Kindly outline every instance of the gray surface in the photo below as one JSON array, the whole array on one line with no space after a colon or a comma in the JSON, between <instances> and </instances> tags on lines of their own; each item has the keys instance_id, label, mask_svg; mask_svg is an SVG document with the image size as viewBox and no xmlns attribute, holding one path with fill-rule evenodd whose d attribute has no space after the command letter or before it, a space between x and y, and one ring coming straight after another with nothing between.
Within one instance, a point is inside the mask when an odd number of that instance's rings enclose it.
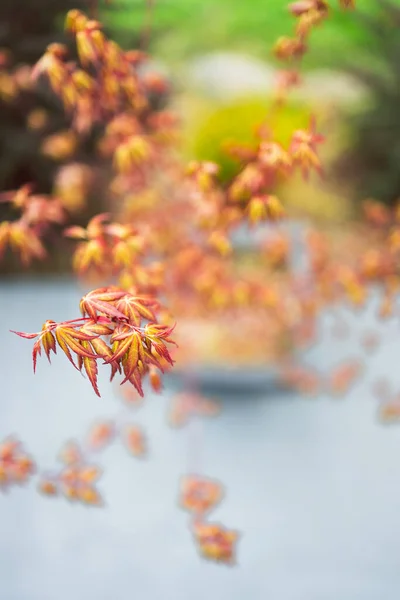
<instances>
[{"instance_id":1,"label":"gray surface","mask_svg":"<svg viewBox=\"0 0 400 600\"><path fill-rule=\"evenodd\" d=\"M149 397L145 406L133 414L133 420L142 423L148 434L151 453L147 461L134 461L115 445L105 456L106 473L100 485L108 504L104 510L90 509L40 497L33 489L14 489L0 498L0 600L129 600L205 600L398 600L400 593L400 427L383 427L376 422L376 401L371 397L370 384L381 372L391 373L395 385L398 381L398 325L389 322L384 328L385 344L370 360L367 375L345 399L301 399L292 394L224 398L221 417L207 422L198 430L173 431L164 424L169 392L162 397ZM0 360L2 379L0 414L0 438L16 431L43 467L51 467L62 440L83 433L93 417L113 415L121 407L104 377L101 382L102 399L95 397L86 381L66 363L64 356L56 356L51 367L41 359L36 376L31 373L30 343L8 333L9 328L35 331L46 318L73 318L80 292L70 283L0 284L1 333ZM187 518L175 505L178 478L186 469L199 466L208 476L220 478L227 485L227 497L212 517L244 532L238 548L238 567L233 569L200 561L186 527ZM360 330L354 329L353 341L327 342L311 354L309 361L326 369L342 356L363 355L356 341ZM200 433L203 440L201 456L188 456L188 443Z\"/></svg>"},{"instance_id":2,"label":"gray surface","mask_svg":"<svg viewBox=\"0 0 400 600\"><path fill-rule=\"evenodd\" d=\"M221 101L231 101L246 97L268 97L276 85L277 69L263 61L248 55L232 52L216 52L191 59L181 75L181 79L185 82L184 88L192 87L203 95ZM329 70L316 70L304 75L302 87L292 90L293 99L328 101L337 104L353 103L365 99L366 89L354 78L342 72L333 72Z\"/></svg>"}]
</instances>

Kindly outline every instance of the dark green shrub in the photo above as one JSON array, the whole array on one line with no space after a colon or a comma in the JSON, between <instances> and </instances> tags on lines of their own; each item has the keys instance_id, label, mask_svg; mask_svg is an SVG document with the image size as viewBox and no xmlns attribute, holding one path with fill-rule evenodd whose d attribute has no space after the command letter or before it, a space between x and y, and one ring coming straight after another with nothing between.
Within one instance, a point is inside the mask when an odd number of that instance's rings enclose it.
<instances>
[{"instance_id":1,"label":"dark green shrub","mask_svg":"<svg viewBox=\"0 0 400 600\"><path fill-rule=\"evenodd\" d=\"M367 87L368 95L363 105L356 106L354 112L347 117L350 132L349 149L338 161L338 170L340 175L350 181L354 187L356 200L361 200L367 197L373 197L391 206L400 196L400 17L400 5L398 1L390 0L376 0L381 9L373 16L362 13L362 3L354 17L367 32L369 43L365 44L360 54L363 58L354 65L348 57L344 67Z\"/></svg>"}]
</instances>

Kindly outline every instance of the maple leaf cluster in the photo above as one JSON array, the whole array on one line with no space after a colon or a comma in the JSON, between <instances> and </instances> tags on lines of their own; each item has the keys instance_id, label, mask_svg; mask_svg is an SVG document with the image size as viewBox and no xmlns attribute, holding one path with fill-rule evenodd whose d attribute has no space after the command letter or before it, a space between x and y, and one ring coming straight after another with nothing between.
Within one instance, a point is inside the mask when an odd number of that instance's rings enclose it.
<instances>
[{"instance_id":1,"label":"maple leaf cluster","mask_svg":"<svg viewBox=\"0 0 400 600\"><path fill-rule=\"evenodd\" d=\"M274 192L277 186L300 169L305 178L312 172L322 173L321 163L318 157L317 148L324 140L323 136L317 133L315 119L311 119L308 129L294 131L289 145L287 149L274 140L272 133L264 126L259 128L257 135L259 140L255 150L230 145L229 152L241 162L240 172L224 187L218 179L219 166L207 161L193 161L188 165L187 174L193 186L189 188L190 198L194 202L195 218L198 229L209 231L207 243L223 256L229 255L231 251L228 235L244 222L253 225L263 222L279 222L285 215L283 205Z\"/></svg>"},{"instance_id":2,"label":"maple leaf cluster","mask_svg":"<svg viewBox=\"0 0 400 600\"><path fill-rule=\"evenodd\" d=\"M116 428L114 421L110 420L103 420L98 422L91 426L87 436L87 444L89 448L92 452L96 452L104 450L115 438L117 433Z\"/></svg>"},{"instance_id":3,"label":"maple leaf cluster","mask_svg":"<svg viewBox=\"0 0 400 600\"><path fill-rule=\"evenodd\" d=\"M96 487L96 484L101 475L101 469L95 465L87 464L81 451L78 445L73 442L68 442L60 454L60 460L63 465L60 471L53 473L42 474L38 486L39 491L43 494L51 497L61 495L71 501L93 506L101 506L103 502L100 494Z\"/></svg>"},{"instance_id":4,"label":"maple leaf cluster","mask_svg":"<svg viewBox=\"0 0 400 600\"><path fill-rule=\"evenodd\" d=\"M75 441L69 441L63 447L58 458L62 464L62 468L54 471L49 471L40 473L38 489L41 494L51 497L61 496L72 502L76 502L90 506L104 507L104 500L97 487L97 483L102 474L102 468L93 461L91 455L103 451L113 442L120 437L129 454L137 458L143 458L146 453L145 437L140 427L131 423L118 426L114 420L104 420L96 423L90 427L86 440L86 446Z\"/></svg>"},{"instance_id":5,"label":"maple leaf cluster","mask_svg":"<svg viewBox=\"0 0 400 600\"><path fill-rule=\"evenodd\" d=\"M146 107L146 98L143 87L135 71L135 67L143 59L140 52L125 52L114 42L105 38L100 21L90 19L78 10L71 10L66 17L66 29L75 37L79 63L68 60L68 50L65 45L57 43L50 44L45 53L36 65L32 74L35 79L45 76L54 92L62 99L65 110L72 114L76 130L85 131L91 128L94 122L103 122L109 115L115 113L122 104L143 111ZM91 68L96 72L94 77ZM95 76L101 73L102 77Z\"/></svg>"},{"instance_id":6,"label":"maple leaf cluster","mask_svg":"<svg viewBox=\"0 0 400 600\"><path fill-rule=\"evenodd\" d=\"M13 70L11 67L11 54L7 49L3 48L0 51L0 99L7 104L11 104L17 101L23 92L31 87L30 74L29 66L23 65L17 65Z\"/></svg>"},{"instance_id":7,"label":"maple leaf cluster","mask_svg":"<svg viewBox=\"0 0 400 600\"><path fill-rule=\"evenodd\" d=\"M137 257L143 254L144 240L137 230L130 226L126 226L113 223L106 223L111 215L101 214L92 218L86 229L76 226L68 227L63 234L73 239L81 240L76 249L73 260L74 270L83 275L91 269L103 274L108 273L119 273L121 269L131 267L137 263Z\"/></svg>"},{"instance_id":8,"label":"maple leaf cluster","mask_svg":"<svg viewBox=\"0 0 400 600\"><path fill-rule=\"evenodd\" d=\"M143 458L147 453L147 444L145 436L142 430L139 426L131 424L127 424L124 428L122 432L123 439L126 447L129 453L133 456L137 458Z\"/></svg>"},{"instance_id":9,"label":"maple leaf cluster","mask_svg":"<svg viewBox=\"0 0 400 600\"><path fill-rule=\"evenodd\" d=\"M2 68L3 53L0 53L0 96L7 96L10 102L15 101L20 89L30 88L48 97L49 89L63 104L69 128L46 136L38 151L53 161L63 163L87 145L91 135L100 166L90 166L79 162L64 164L59 168L54 182L53 195L33 194L29 185L19 190L10 190L0 195L0 201L9 203L11 209L22 211L21 218L0 223L0 259L7 245L19 254L23 265L28 266L33 259L44 260L47 255L43 242L51 224L62 225L85 207L85 194L89 193L105 162L111 160L119 174L110 187L122 193L144 188L165 161L164 148L171 146L171 139L175 142L173 131L175 120L167 111L153 110L152 97L157 100L168 92L168 85L164 78L143 67L149 60L143 51L124 51L113 41L106 38L98 21L89 18L76 9L67 14L66 28L76 44L78 61L71 60L67 46L59 43L50 44L43 56L33 68L26 66L10 74ZM112 234L116 240L115 261L127 263L133 250L129 232L120 231ZM27 116L27 128L44 132L49 117L45 109L36 109ZM75 266L78 271L86 272L94 252L95 244L88 244L88 250L76 258ZM101 189L101 193L108 197L108 192Z\"/></svg>"},{"instance_id":10,"label":"maple leaf cluster","mask_svg":"<svg viewBox=\"0 0 400 600\"><path fill-rule=\"evenodd\" d=\"M321 174L321 164L317 154L317 147L325 138L316 132L314 119L312 119L308 130L299 130L294 132L288 149L284 149L282 145L270 139L270 136L261 133L261 139L255 153L247 152L245 166L231 184L229 191L229 198L233 201L245 205L244 210L250 223L255 225L261 221L272 221L281 219L284 215L284 210L280 201L271 191L282 179L291 175L299 167L306 178L313 169Z\"/></svg>"},{"instance_id":11,"label":"maple leaf cluster","mask_svg":"<svg viewBox=\"0 0 400 600\"><path fill-rule=\"evenodd\" d=\"M279 61L288 63L288 67L279 71L276 82L277 101L280 103L286 98L287 92L301 84L302 79L298 68L304 56L309 50L309 42L310 36L314 29L324 22L330 16L330 3L326 0L299 0L294 2L290 2L288 6L289 13L296 19L295 31L293 36L280 36L275 43L273 50L273 54ZM356 0L339 0L340 7L344 9L355 9Z\"/></svg>"},{"instance_id":12,"label":"maple leaf cluster","mask_svg":"<svg viewBox=\"0 0 400 600\"><path fill-rule=\"evenodd\" d=\"M87 443L88 449L92 452L98 452L103 450L119 437L129 453L131 455L137 458L143 458L147 453L147 446L144 433L138 425L130 423L126 423L118 426L114 421L100 421L92 426L88 434Z\"/></svg>"},{"instance_id":13,"label":"maple leaf cluster","mask_svg":"<svg viewBox=\"0 0 400 600\"><path fill-rule=\"evenodd\" d=\"M34 194L30 185L26 185L17 190L0 193L0 203L9 205L10 209L21 213L17 220L0 222L0 260L8 246L19 255L23 265L27 266L35 259L46 259L47 253L41 239L49 230L51 225L61 225L66 221L67 215L60 201L48 195Z\"/></svg>"},{"instance_id":14,"label":"maple leaf cluster","mask_svg":"<svg viewBox=\"0 0 400 600\"><path fill-rule=\"evenodd\" d=\"M16 439L12 437L5 440L0 443L0 490L6 490L12 485L20 485L25 484L34 473L36 469L35 464L30 456L25 452L21 443Z\"/></svg>"},{"instance_id":15,"label":"maple leaf cluster","mask_svg":"<svg viewBox=\"0 0 400 600\"><path fill-rule=\"evenodd\" d=\"M308 49L308 39L313 29L327 19L329 15L330 6L328 1L324 0L299 0L289 4L289 11L296 19L295 35L293 38L287 37L280 37L276 43L274 49L275 56L280 60L297 59L302 58ZM355 0L338 0L342 8L355 8Z\"/></svg>"},{"instance_id":16,"label":"maple leaf cluster","mask_svg":"<svg viewBox=\"0 0 400 600\"><path fill-rule=\"evenodd\" d=\"M174 343L170 337L173 328L158 323L155 312L157 305L153 299L137 296L131 293L110 287L93 290L80 300L80 307L83 317L73 320L59 323L49 320L45 322L40 332L35 333L13 332L21 337L29 339L38 338L33 347L33 365L35 371L37 359L43 349L50 363L52 352L56 353L58 346L63 351L72 365L80 371L84 370L96 394L100 396L97 382L98 370L97 361L100 360L111 368L111 381L117 373L123 373L124 377L122 384L129 381L136 389L143 396L142 378L153 369L163 372L174 364L167 347L167 343Z\"/></svg>"},{"instance_id":17,"label":"maple leaf cluster","mask_svg":"<svg viewBox=\"0 0 400 600\"><path fill-rule=\"evenodd\" d=\"M210 523L204 520L205 515L218 505L223 496L223 489L220 483L211 479L194 475L186 475L181 481L179 499L181 507L192 515L193 519L191 527L192 533L200 551L201 555L207 559L227 564L235 564L235 548L239 535L237 531L227 529L223 525L215 523Z\"/></svg>"},{"instance_id":18,"label":"maple leaf cluster","mask_svg":"<svg viewBox=\"0 0 400 600\"><path fill-rule=\"evenodd\" d=\"M181 479L180 501L182 508L198 516L201 516L208 512L220 502L223 495L223 491L221 485L216 481L204 478L200 478L196 476L189 475Z\"/></svg>"},{"instance_id":19,"label":"maple leaf cluster","mask_svg":"<svg viewBox=\"0 0 400 600\"><path fill-rule=\"evenodd\" d=\"M189 474L181 478L179 489L178 501L181 508L190 514L191 519L189 528L201 555L209 560L232 565L236 563L236 546L239 536L237 531L229 530L221 524L208 522L209 514L221 501L224 496L224 490L222 485L219 481L199 475ZM171 426L179 426L188 425L189 419L204 416L215 416L219 411L219 407L216 402L193 390L189 392L182 392L173 396L170 417ZM193 387L192 380L189 387Z\"/></svg>"},{"instance_id":20,"label":"maple leaf cluster","mask_svg":"<svg viewBox=\"0 0 400 600\"><path fill-rule=\"evenodd\" d=\"M239 534L237 531L228 529L221 525L216 523L207 523L200 521L193 524L193 534L199 546L202 556L207 559L222 563L235 565L235 546L239 538Z\"/></svg>"}]
</instances>

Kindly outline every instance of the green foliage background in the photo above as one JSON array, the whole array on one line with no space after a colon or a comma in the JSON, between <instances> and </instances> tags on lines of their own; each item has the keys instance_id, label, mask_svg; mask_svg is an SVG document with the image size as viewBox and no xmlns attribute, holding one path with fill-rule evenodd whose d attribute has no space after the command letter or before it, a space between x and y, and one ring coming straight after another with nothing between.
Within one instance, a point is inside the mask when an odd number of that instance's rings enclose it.
<instances>
[{"instance_id":1,"label":"green foliage background","mask_svg":"<svg viewBox=\"0 0 400 600\"><path fill-rule=\"evenodd\" d=\"M221 166L220 177L224 180L228 180L237 172L239 163L228 154L227 148L230 143L244 145L255 149L258 139L256 132L259 126L266 125L274 135L275 140L287 146L290 140L293 130L303 128L308 125L310 114L309 107L300 103L289 102L277 112L272 110L272 101L266 98L246 97L215 106L203 103L201 107L197 104L190 107L190 113L192 117L188 119L188 124L185 130L185 153L188 158L195 157L200 160L212 160Z\"/></svg>"},{"instance_id":2,"label":"green foliage background","mask_svg":"<svg viewBox=\"0 0 400 600\"><path fill-rule=\"evenodd\" d=\"M152 51L168 62L185 60L188 56L220 49L227 49L254 55L264 58L270 57L270 50L277 37L291 34L294 19L287 10L289 0L153 0L152 15ZM357 11L343 11L338 8L338 0L333 0L331 17L312 37L312 51L304 64L309 68L320 66L335 66L344 58L357 55L363 61L363 48L371 42L368 33L364 31L359 19L359 12L376 15L381 9L379 0L358 0ZM140 30L147 19L148 0L113 0L113 5L103 8L102 15L110 28L118 31L118 36L122 42L128 44L132 36L132 32ZM400 0L395 0L395 4L400 5Z\"/></svg>"}]
</instances>

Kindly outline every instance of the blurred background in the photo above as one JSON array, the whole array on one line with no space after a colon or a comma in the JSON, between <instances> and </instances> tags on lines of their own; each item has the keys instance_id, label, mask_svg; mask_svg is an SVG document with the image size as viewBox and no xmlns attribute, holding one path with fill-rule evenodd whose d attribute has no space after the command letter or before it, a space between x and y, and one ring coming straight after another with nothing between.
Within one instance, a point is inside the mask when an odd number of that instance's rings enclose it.
<instances>
[{"instance_id":1,"label":"blurred background","mask_svg":"<svg viewBox=\"0 0 400 600\"><path fill-rule=\"evenodd\" d=\"M371 386L385 376L396 386L395 373L398 339L396 318L377 322L378 299L373 297L363 311L338 310L350 333L342 339L332 333L337 314L320 317L318 343L304 356L308 365L325 372L344 357L355 357L365 364L364 376L343 399L322 394L312 399L279 388L267 371L270 385L208 390L223 408L218 418L197 422L177 432L167 426L168 409L180 381L169 380L161 397L148 392L143 406L125 406L104 377L101 383L102 399L96 398L83 377L68 370L64 357L55 357L51 367L42 361L34 378L28 344L10 334L9 329L35 332L46 319L61 320L74 317L82 290L71 276L70 246L56 238L49 240L50 260L31 266L28 275L10 253L0 264L1 371L0 438L16 432L40 465L52 466L63 441L83 435L92 420L118 413L143 427L149 440L149 457L137 462L114 445L102 458L105 473L99 484L107 505L101 509L91 509L41 497L32 486L0 495L0 598L6 600L88 599L124 600L132 595L151 600L183 599L250 600L397 600L400 593L400 484L399 471L400 429L378 421L379 407ZM290 181L280 195L300 224L307 214L323 227L339 226L360 211L360 200L372 197L392 207L400 196L400 0L364 0L357 11L344 12L332 7L332 17L313 35L311 48L304 65L304 85L271 124L277 139L286 145L292 130L307 125L311 106L328 137L323 157L328 176L319 182ZM169 103L178 113L183 123L182 157L211 160L222 164L222 177L230 178L239 167L224 151L224 141L256 143L254 133L273 102L273 84L277 68L270 49L278 36L291 33L292 19L283 0L116 0L100 7L100 17L109 33L125 48L140 47L151 51L155 70L165 74L170 84ZM64 41L63 18L69 8L87 8L84 0L1 0L0 13L0 192L34 181L38 192L62 194L66 204L76 201L74 178L83 175L73 165L95 167L91 142L78 147L60 135L68 127L59 104L26 84L24 65L34 65L51 41ZM176 506L179 476L193 470L223 481L228 496L215 513L215 520L241 531L236 569L208 563L199 558L187 527L187 516ZM83 224L101 208L101 183L91 182L85 205L78 204L74 223ZM372 355L359 345L364 331L379 331L380 345ZM192 436L199 437L201 450L193 455ZM1 206L0 220L10 217Z\"/></svg>"}]
</instances>

